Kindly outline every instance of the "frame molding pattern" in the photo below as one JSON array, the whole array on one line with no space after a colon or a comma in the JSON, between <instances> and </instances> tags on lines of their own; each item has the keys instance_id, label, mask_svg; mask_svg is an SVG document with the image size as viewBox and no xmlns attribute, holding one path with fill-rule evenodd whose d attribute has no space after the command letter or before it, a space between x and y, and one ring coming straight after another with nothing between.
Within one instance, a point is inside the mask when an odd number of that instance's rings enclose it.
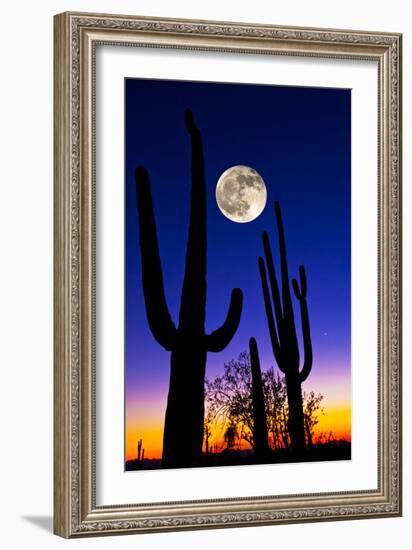
<instances>
[{"instance_id":1,"label":"frame molding pattern","mask_svg":"<svg viewBox=\"0 0 412 550\"><path fill-rule=\"evenodd\" d=\"M401 363L401 153L401 35L369 32L310 29L234 23L162 19L112 15L66 13L55 16L55 512L54 529L56 534L66 537L91 535L259 525L267 524L393 516L401 515ZM377 491L370 491L282 497L260 497L127 506L95 507L95 496L93 427L94 423L94 263L93 206L94 180L93 176L94 138L89 136L95 109L91 89L94 49L97 43L239 52L377 60L379 64L379 183L380 187L379 226L379 293L381 306L379 336L380 374L384 380L379 384L379 486Z\"/></svg>"}]
</instances>

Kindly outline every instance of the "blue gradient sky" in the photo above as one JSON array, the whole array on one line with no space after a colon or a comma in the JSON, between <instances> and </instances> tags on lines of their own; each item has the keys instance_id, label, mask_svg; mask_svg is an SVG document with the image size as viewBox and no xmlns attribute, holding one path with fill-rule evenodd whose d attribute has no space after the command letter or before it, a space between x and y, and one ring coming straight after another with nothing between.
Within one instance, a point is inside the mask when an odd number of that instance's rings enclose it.
<instances>
[{"instance_id":1,"label":"blue gradient sky","mask_svg":"<svg viewBox=\"0 0 412 550\"><path fill-rule=\"evenodd\" d=\"M308 281L308 300L314 355L313 371L305 385L316 390L323 380L336 381L335 393L339 396L339 387L348 400L350 384L350 165L350 133L351 99L350 90L274 86L126 79L126 110L126 411L145 410L138 405L156 401L161 410L167 393L169 370L169 354L155 342L147 326L141 283L134 173L137 164L145 165L150 175L167 300L174 320L178 317L187 236L190 183L190 140L184 124L183 109L191 107L203 139L206 169L208 224L208 288L206 327L209 332L220 326L226 316L231 289L238 286L244 291L244 307L240 326L230 345L221 354L208 353L207 377L222 373L224 362L233 358L247 348L249 337L255 336L258 342L263 370L274 363L264 311L257 259L262 252L261 232L268 229L276 260L278 248L273 202L280 200L286 235L290 277L297 276L299 264L305 264ZM238 164L251 166L261 174L267 186L268 200L265 210L257 220L244 224L233 223L222 215L215 202L215 186L220 175L229 167ZM301 320L295 300L297 325Z\"/></svg>"}]
</instances>

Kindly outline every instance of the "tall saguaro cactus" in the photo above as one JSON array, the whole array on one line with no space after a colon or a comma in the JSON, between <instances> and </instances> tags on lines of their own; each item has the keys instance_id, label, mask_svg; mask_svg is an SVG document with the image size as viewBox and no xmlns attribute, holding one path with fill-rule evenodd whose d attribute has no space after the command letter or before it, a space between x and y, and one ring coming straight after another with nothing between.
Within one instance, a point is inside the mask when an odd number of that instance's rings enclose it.
<instances>
[{"instance_id":1,"label":"tall saguaro cactus","mask_svg":"<svg viewBox=\"0 0 412 550\"><path fill-rule=\"evenodd\" d=\"M260 458L264 458L268 452L268 437L265 406L260 363L258 348L256 340L252 337L249 341L250 361L251 365L252 383L252 405L253 409L254 441L255 453Z\"/></svg>"},{"instance_id":2,"label":"tall saguaro cactus","mask_svg":"<svg viewBox=\"0 0 412 550\"><path fill-rule=\"evenodd\" d=\"M296 278L292 280L293 291L300 305L301 322L304 352L304 359L302 368L300 370L300 356L290 289L285 238L280 205L276 201L275 208L279 242L281 277L281 292L279 287L270 245L268 234L263 231L262 238L266 263L262 257L259 258L259 266L265 307L271 342L275 359L281 371L285 374L289 411L289 421L288 425L292 448L299 452L305 448L305 439L303 405L301 385L307 378L311 371L313 359L309 318L306 298L307 294L307 286L306 275L304 266L299 266L300 288ZM268 278L270 285L269 291Z\"/></svg>"},{"instance_id":3,"label":"tall saguaro cactus","mask_svg":"<svg viewBox=\"0 0 412 550\"><path fill-rule=\"evenodd\" d=\"M186 126L191 138L192 148L192 165L191 206L186 254L185 270L180 303L179 321L176 327L170 315L166 301L149 178L147 171L142 167L136 168L136 183L139 220L143 287L146 311L149 327L156 341L171 353L169 389L164 427L162 467L184 467L198 464L201 458L204 429L204 385L207 352L219 352L227 346L237 330L241 316L243 297L241 289L233 289L226 319L221 327L210 334L205 334L207 241L206 232L206 195L203 150L200 132L195 124L192 112L188 110L185 114Z\"/></svg>"}]
</instances>

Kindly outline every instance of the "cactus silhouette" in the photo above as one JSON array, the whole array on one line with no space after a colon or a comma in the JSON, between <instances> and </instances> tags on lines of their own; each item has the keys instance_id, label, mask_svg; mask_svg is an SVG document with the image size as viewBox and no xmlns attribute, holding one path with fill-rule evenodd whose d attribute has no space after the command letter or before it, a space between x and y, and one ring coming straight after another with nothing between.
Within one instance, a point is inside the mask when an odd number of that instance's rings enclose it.
<instances>
[{"instance_id":1,"label":"cactus silhouette","mask_svg":"<svg viewBox=\"0 0 412 550\"><path fill-rule=\"evenodd\" d=\"M186 127L191 138L192 152L191 175L191 205L183 284L181 294L179 318L177 328L172 320L166 301L149 177L145 167L136 167L136 183L142 269L142 280L147 319L151 332L158 343L171 353L169 388L164 428L162 462L162 467L184 467L198 464L201 458L204 429L204 387L207 352L219 352L227 346L238 328L242 309L243 295L240 289L233 289L226 319L221 327L209 334L205 333L207 241L206 230L206 194L203 151L201 135L195 124L192 112L188 109L185 113Z\"/></svg>"},{"instance_id":2,"label":"cactus silhouette","mask_svg":"<svg viewBox=\"0 0 412 550\"><path fill-rule=\"evenodd\" d=\"M252 397L253 417L254 431L253 435L254 439L254 446L256 455L260 458L264 458L268 452L268 437L263 389L260 362L256 339L252 337L249 341L250 356L252 380Z\"/></svg>"},{"instance_id":3,"label":"cactus silhouette","mask_svg":"<svg viewBox=\"0 0 412 550\"><path fill-rule=\"evenodd\" d=\"M139 438L137 446L137 450L136 467L140 469L143 466L144 454L145 451L143 447L143 440Z\"/></svg>"},{"instance_id":4,"label":"cactus silhouette","mask_svg":"<svg viewBox=\"0 0 412 550\"><path fill-rule=\"evenodd\" d=\"M137 458L138 462L141 462L142 456L142 446L143 442L142 439L139 439L138 442L137 451L138 449Z\"/></svg>"},{"instance_id":5,"label":"cactus silhouette","mask_svg":"<svg viewBox=\"0 0 412 550\"><path fill-rule=\"evenodd\" d=\"M290 289L285 238L280 205L276 201L275 208L279 242L281 277L281 292L278 284L268 234L263 231L262 238L266 262L260 257L258 262L261 279L265 307L271 342L275 359L280 369L284 373L286 382L289 411L288 429L291 441L291 447L298 452L305 448L305 437L303 408L301 384L306 380L311 371L313 360L309 318L306 298L307 292L306 272L303 266L299 266L300 288L296 278L292 280L293 291L300 305L301 322L304 352L304 359L302 368L300 371L300 356ZM268 277L270 284L269 292Z\"/></svg>"}]
</instances>

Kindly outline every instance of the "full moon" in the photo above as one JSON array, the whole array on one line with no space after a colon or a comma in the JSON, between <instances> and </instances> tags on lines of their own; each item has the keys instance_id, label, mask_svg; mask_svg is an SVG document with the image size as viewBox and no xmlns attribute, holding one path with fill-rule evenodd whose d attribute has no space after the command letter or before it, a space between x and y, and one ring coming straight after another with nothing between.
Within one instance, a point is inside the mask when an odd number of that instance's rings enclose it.
<instances>
[{"instance_id":1,"label":"full moon","mask_svg":"<svg viewBox=\"0 0 412 550\"><path fill-rule=\"evenodd\" d=\"M224 215L233 222L244 223L252 221L258 217L265 208L267 197L266 187L263 179L257 171L250 167L241 165L237 165L230 168L223 172L218 181L216 187L216 200L219 208Z\"/></svg>"}]
</instances>

